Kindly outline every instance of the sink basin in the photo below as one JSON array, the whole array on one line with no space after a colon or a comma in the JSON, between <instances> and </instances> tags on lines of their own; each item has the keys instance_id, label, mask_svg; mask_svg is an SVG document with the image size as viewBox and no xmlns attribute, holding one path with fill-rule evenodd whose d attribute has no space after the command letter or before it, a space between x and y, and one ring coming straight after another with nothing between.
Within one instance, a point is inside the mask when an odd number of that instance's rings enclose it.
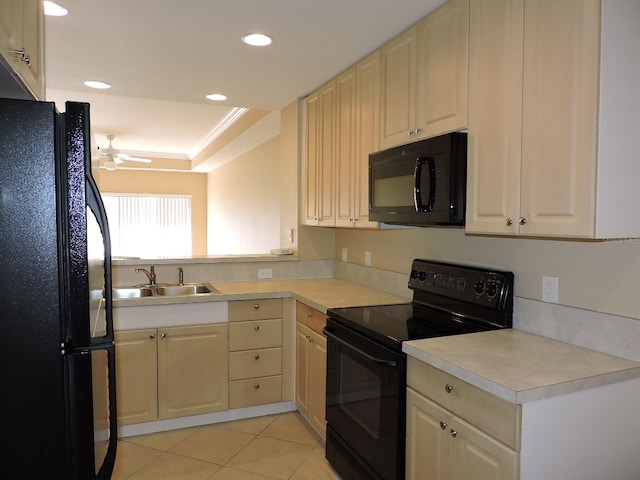
<instances>
[{"instance_id":1,"label":"sink basin","mask_svg":"<svg viewBox=\"0 0 640 480\"><path fill-rule=\"evenodd\" d=\"M200 294L219 294L220 292L212 285L208 283L172 284L163 284L153 285L139 285L128 287L116 287L112 289L112 296L114 299L133 298L140 298L144 297L161 296L167 297L172 296L199 295Z\"/></svg>"},{"instance_id":2,"label":"sink basin","mask_svg":"<svg viewBox=\"0 0 640 480\"><path fill-rule=\"evenodd\" d=\"M112 298L116 299L129 298L135 298L148 297L153 296L154 292L152 288L146 287L118 287L112 289Z\"/></svg>"},{"instance_id":3,"label":"sink basin","mask_svg":"<svg viewBox=\"0 0 640 480\"><path fill-rule=\"evenodd\" d=\"M155 294L159 296L169 296L190 295L220 293L216 288L209 284L204 284L200 283L200 284L167 285L155 287Z\"/></svg>"}]
</instances>

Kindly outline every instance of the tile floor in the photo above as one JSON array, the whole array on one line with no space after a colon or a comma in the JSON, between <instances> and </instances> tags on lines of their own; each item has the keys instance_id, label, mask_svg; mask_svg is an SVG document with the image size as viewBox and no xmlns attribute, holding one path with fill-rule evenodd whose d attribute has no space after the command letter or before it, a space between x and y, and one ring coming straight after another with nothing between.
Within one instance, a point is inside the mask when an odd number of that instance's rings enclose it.
<instances>
[{"instance_id":1,"label":"tile floor","mask_svg":"<svg viewBox=\"0 0 640 480\"><path fill-rule=\"evenodd\" d=\"M308 428L297 412L255 418L126 438L119 440L115 469L111 480L270 480L274 479L293 480L340 480L325 459L323 445L319 437Z\"/></svg>"}]
</instances>

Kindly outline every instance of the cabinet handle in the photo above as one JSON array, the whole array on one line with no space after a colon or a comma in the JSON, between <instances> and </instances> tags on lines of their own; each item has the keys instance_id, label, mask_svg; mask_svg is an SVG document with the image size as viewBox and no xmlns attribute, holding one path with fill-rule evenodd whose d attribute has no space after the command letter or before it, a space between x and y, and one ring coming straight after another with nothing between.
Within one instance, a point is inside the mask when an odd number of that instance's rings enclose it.
<instances>
[{"instance_id":1,"label":"cabinet handle","mask_svg":"<svg viewBox=\"0 0 640 480\"><path fill-rule=\"evenodd\" d=\"M509 217L507 217L505 221L506 226L511 226L513 224L513 220Z\"/></svg>"},{"instance_id":2,"label":"cabinet handle","mask_svg":"<svg viewBox=\"0 0 640 480\"><path fill-rule=\"evenodd\" d=\"M259 331L260 330L260 326L258 325L257 324L254 328L255 331Z\"/></svg>"},{"instance_id":3,"label":"cabinet handle","mask_svg":"<svg viewBox=\"0 0 640 480\"><path fill-rule=\"evenodd\" d=\"M259 385L258 383L254 385L254 389L258 390L260 387L260 383Z\"/></svg>"},{"instance_id":4,"label":"cabinet handle","mask_svg":"<svg viewBox=\"0 0 640 480\"><path fill-rule=\"evenodd\" d=\"M445 387L445 389L446 393L450 393L452 392L454 387L450 384L446 384Z\"/></svg>"},{"instance_id":5,"label":"cabinet handle","mask_svg":"<svg viewBox=\"0 0 640 480\"><path fill-rule=\"evenodd\" d=\"M524 217L520 217L518 221L519 225L525 225L527 223L527 219Z\"/></svg>"},{"instance_id":6,"label":"cabinet handle","mask_svg":"<svg viewBox=\"0 0 640 480\"><path fill-rule=\"evenodd\" d=\"M312 313L310 312L307 313L307 318L311 318L312 317Z\"/></svg>"},{"instance_id":7,"label":"cabinet handle","mask_svg":"<svg viewBox=\"0 0 640 480\"><path fill-rule=\"evenodd\" d=\"M451 428L450 433L451 437L456 438L458 434L458 432L456 430L452 429Z\"/></svg>"},{"instance_id":8,"label":"cabinet handle","mask_svg":"<svg viewBox=\"0 0 640 480\"><path fill-rule=\"evenodd\" d=\"M260 308L260 305L258 304L254 304L253 308L257 310L258 309Z\"/></svg>"},{"instance_id":9,"label":"cabinet handle","mask_svg":"<svg viewBox=\"0 0 640 480\"><path fill-rule=\"evenodd\" d=\"M260 359L260 355L258 354L256 354L254 358L256 361Z\"/></svg>"},{"instance_id":10,"label":"cabinet handle","mask_svg":"<svg viewBox=\"0 0 640 480\"><path fill-rule=\"evenodd\" d=\"M443 430L445 430L447 427L448 426L446 422L442 421L440 421L440 428Z\"/></svg>"},{"instance_id":11,"label":"cabinet handle","mask_svg":"<svg viewBox=\"0 0 640 480\"><path fill-rule=\"evenodd\" d=\"M166 339L167 334L165 333L163 333L159 336L164 339L165 337Z\"/></svg>"},{"instance_id":12,"label":"cabinet handle","mask_svg":"<svg viewBox=\"0 0 640 480\"><path fill-rule=\"evenodd\" d=\"M149 340L150 339L152 340L156 338L156 335L154 334L150 334L149 336Z\"/></svg>"},{"instance_id":13,"label":"cabinet handle","mask_svg":"<svg viewBox=\"0 0 640 480\"><path fill-rule=\"evenodd\" d=\"M30 62L30 58L26 53L24 49L19 49L21 50L10 50L10 53L14 54L18 56L18 60L26 63L29 68L31 64Z\"/></svg>"}]
</instances>

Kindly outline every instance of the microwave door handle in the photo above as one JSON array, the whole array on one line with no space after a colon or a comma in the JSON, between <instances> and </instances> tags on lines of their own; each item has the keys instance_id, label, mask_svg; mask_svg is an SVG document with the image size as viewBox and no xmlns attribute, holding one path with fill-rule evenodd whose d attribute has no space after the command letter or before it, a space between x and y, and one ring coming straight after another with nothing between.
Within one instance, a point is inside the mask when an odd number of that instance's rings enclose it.
<instances>
[{"instance_id":1,"label":"microwave door handle","mask_svg":"<svg viewBox=\"0 0 640 480\"><path fill-rule=\"evenodd\" d=\"M414 203L416 211L432 211L434 206L435 200L436 179L435 164L434 157L428 156L417 158L414 176ZM424 164L427 164L429 179L429 194L427 204L424 204L422 199L421 184L422 170Z\"/></svg>"}]
</instances>

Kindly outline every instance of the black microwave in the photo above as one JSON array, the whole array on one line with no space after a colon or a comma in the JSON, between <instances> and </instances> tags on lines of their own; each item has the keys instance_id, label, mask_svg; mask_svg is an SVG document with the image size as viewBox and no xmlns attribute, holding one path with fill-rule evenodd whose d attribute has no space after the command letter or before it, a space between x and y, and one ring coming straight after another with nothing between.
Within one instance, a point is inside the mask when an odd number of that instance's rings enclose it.
<instances>
[{"instance_id":1,"label":"black microwave","mask_svg":"<svg viewBox=\"0 0 640 480\"><path fill-rule=\"evenodd\" d=\"M466 192L467 134L455 132L369 154L369 219L393 225L408 225L419 226L440 225L463 226L465 217Z\"/></svg>"}]
</instances>

